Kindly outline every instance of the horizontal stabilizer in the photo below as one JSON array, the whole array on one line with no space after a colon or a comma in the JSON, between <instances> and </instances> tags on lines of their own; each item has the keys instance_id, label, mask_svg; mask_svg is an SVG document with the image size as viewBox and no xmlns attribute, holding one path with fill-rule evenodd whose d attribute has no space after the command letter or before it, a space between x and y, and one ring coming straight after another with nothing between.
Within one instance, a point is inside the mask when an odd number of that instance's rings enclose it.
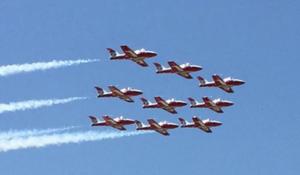
<instances>
[{"instance_id":1,"label":"horizontal stabilizer","mask_svg":"<svg viewBox=\"0 0 300 175\"><path fill-rule=\"evenodd\" d=\"M182 118L178 118L182 126L186 126L186 122L187 124L186 120L185 120Z\"/></svg>"},{"instance_id":2,"label":"horizontal stabilizer","mask_svg":"<svg viewBox=\"0 0 300 175\"><path fill-rule=\"evenodd\" d=\"M188 98L189 102L190 100L191 106L196 106L197 105L197 101L194 99L190 97Z\"/></svg>"},{"instance_id":3,"label":"horizontal stabilizer","mask_svg":"<svg viewBox=\"0 0 300 175\"><path fill-rule=\"evenodd\" d=\"M205 85L206 84L206 80L200 76L197 77L197 78L199 81L201 85Z\"/></svg>"},{"instance_id":4,"label":"horizontal stabilizer","mask_svg":"<svg viewBox=\"0 0 300 175\"><path fill-rule=\"evenodd\" d=\"M140 98L143 103L144 107L145 106L149 105L149 101L146 99L142 97L143 98Z\"/></svg>"},{"instance_id":5,"label":"horizontal stabilizer","mask_svg":"<svg viewBox=\"0 0 300 175\"><path fill-rule=\"evenodd\" d=\"M97 118L93 116L89 116L90 120L91 120L92 124L97 124L98 123L98 119Z\"/></svg>"},{"instance_id":6,"label":"horizontal stabilizer","mask_svg":"<svg viewBox=\"0 0 300 175\"><path fill-rule=\"evenodd\" d=\"M100 96L104 95L104 90L101 88L96 86L95 88L98 94L98 97L102 97Z\"/></svg>"},{"instance_id":7,"label":"horizontal stabilizer","mask_svg":"<svg viewBox=\"0 0 300 175\"><path fill-rule=\"evenodd\" d=\"M110 48L108 48L106 49L110 52L109 53L111 56L113 58L117 56L117 52L114 50Z\"/></svg>"},{"instance_id":8,"label":"horizontal stabilizer","mask_svg":"<svg viewBox=\"0 0 300 175\"><path fill-rule=\"evenodd\" d=\"M158 63L154 63L154 64L156 68L157 72L159 72L163 70L163 66L162 65Z\"/></svg>"}]
</instances>

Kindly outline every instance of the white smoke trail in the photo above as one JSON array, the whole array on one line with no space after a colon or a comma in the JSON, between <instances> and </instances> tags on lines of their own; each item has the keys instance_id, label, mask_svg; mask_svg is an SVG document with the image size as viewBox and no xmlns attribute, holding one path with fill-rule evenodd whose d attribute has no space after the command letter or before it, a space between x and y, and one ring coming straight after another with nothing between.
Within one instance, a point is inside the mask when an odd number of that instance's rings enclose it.
<instances>
[{"instance_id":1,"label":"white smoke trail","mask_svg":"<svg viewBox=\"0 0 300 175\"><path fill-rule=\"evenodd\" d=\"M16 64L0 66L0 76L6 76L20 73L37 71L40 70L44 70L53 69L70 66L75 65L83 64L87 63L96 62L100 60L90 59L80 59L76 60L63 60L59 61L57 60L53 60L49 62L38 62L34 63Z\"/></svg>"},{"instance_id":2,"label":"white smoke trail","mask_svg":"<svg viewBox=\"0 0 300 175\"><path fill-rule=\"evenodd\" d=\"M16 137L8 139L0 140L0 152L5 152L13 150L25 149L32 148L39 148L48 146L53 145L57 145L75 143L88 142L95 141L99 141L107 139L114 139L124 137L139 135L149 133L153 133L151 132L132 131L124 132L102 132L90 131L86 131L84 132L65 133L53 134L48 134L35 136L21 137Z\"/></svg>"},{"instance_id":3,"label":"white smoke trail","mask_svg":"<svg viewBox=\"0 0 300 175\"><path fill-rule=\"evenodd\" d=\"M0 114L5 112L9 112L21 110L34 109L42 107L50 106L58 104L62 104L69 103L74 101L87 99L87 97L69 97L71 98L58 99L54 99L36 100L23 101L17 102L13 102L6 104L2 103L2 105L0 102Z\"/></svg>"},{"instance_id":4,"label":"white smoke trail","mask_svg":"<svg viewBox=\"0 0 300 175\"><path fill-rule=\"evenodd\" d=\"M57 128L53 128L41 130L36 129L28 130L24 130L20 131L16 130L11 130L4 132L0 132L0 140L13 139L11 138L22 137L35 136L47 134L56 133L67 131L73 129L78 128L78 126L71 126L69 127Z\"/></svg>"}]
</instances>

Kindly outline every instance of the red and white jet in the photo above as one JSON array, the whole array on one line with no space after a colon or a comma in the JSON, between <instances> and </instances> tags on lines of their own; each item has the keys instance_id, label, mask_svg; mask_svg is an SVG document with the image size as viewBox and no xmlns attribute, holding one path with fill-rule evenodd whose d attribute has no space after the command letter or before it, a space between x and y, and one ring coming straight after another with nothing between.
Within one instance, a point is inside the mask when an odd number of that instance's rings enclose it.
<instances>
[{"instance_id":1,"label":"red and white jet","mask_svg":"<svg viewBox=\"0 0 300 175\"><path fill-rule=\"evenodd\" d=\"M151 102L144 98L141 98L141 99L143 103L143 108L160 108L164 110L173 114L177 114L177 111L174 109L177 107L182 107L188 104L184 101L178 100L173 99L165 100L160 97L156 97L154 98L156 102L154 103Z\"/></svg>"},{"instance_id":2,"label":"red and white jet","mask_svg":"<svg viewBox=\"0 0 300 175\"><path fill-rule=\"evenodd\" d=\"M193 122L191 123L188 122L182 118L179 118L179 120L181 124L181 128L198 128L204 131L205 132L210 133L212 132L211 127L216 127L222 125L222 123L218 121L208 119L204 120L202 120L196 116L195 116L192 118Z\"/></svg>"},{"instance_id":3,"label":"red and white jet","mask_svg":"<svg viewBox=\"0 0 300 175\"><path fill-rule=\"evenodd\" d=\"M170 67L167 68L158 63L154 63L155 66L157 70L156 69L156 73L160 74L161 73L175 73L183 77L188 79L192 79L193 77L189 74L192 72L194 72L202 70L202 67L197 65L191 65L188 63L179 65L175 62L173 61L169 61L168 63Z\"/></svg>"},{"instance_id":4,"label":"red and white jet","mask_svg":"<svg viewBox=\"0 0 300 175\"><path fill-rule=\"evenodd\" d=\"M222 107L227 107L233 105L234 103L230 101L218 99L211 100L211 99L207 97L203 97L203 103L200 103L195 100L192 98L188 98L189 102L190 100L191 106L189 107L194 108L208 108L218 113L223 113Z\"/></svg>"},{"instance_id":5,"label":"red and white jet","mask_svg":"<svg viewBox=\"0 0 300 175\"><path fill-rule=\"evenodd\" d=\"M232 88L233 86L237 86L241 85L245 83L245 81L237 79L232 79L234 78L229 77L222 79L218 74L217 76L216 74L212 76L213 81L211 82L209 82L203 78L199 76L197 77L200 82L199 86L202 87L218 87L222 89L223 90L228 93L232 93L234 92Z\"/></svg>"},{"instance_id":6,"label":"red and white jet","mask_svg":"<svg viewBox=\"0 0 300 175\"><path fill-rule=\"evenodd\" d=\"M134 100L130 97L135 96L137 96L142 94L143 92L140 90L127 87L129 88L127 88L121 89L121 90L114 86L109 86L109 88L111 92L105 92L102 88L98 87L95 87L96 91L97 89L98 96L97 96L98 98L103 97L117 97L125 101L130 102L134 102Z\"/></svg>"},{"instance_id":7,"label":"red and white jet","mask_svg":"<svg viewBox=\"0 0 300 175\"><path fill-rule=\"evenodd\" d=\"M135 123L135 120L124 118L121 116L122 117L112 118L111 117L106 115L106 116L101 117L103 118L103 121L98 121L98 119L97 118L93 116L89 116L89 119L90 117L92 123L91 126L110 126L119 130L126 130L125 125L130 125Z\"/></svg>"},{"instance_id":8,"label":"red and white jet","mask_svg":"<svg viewBox=\"0 0 300 175\"><path fill-rule=\"evenodd\" d=\"M144 67L147 67L148 65L145 61L146 58L149 58L157 56L157 53L143 49L138 50L134 51L131 49L126 45L122 45L121 48L122 49L124 53L121 54L110 48L107 48L111 56L110 60L131 60L140 65Z\"/></svg>"},{"instance_id":9,"label":"red and white jet","mask_svg":"<svg viewBox=\"0 0 300 175\"><path fill-rule=\"evenodd\" d=\"M170 123L165 121L163 122L159 122L159 123L157 122L153 119L149 119L147 120L149 124L150 125L146 125L137 120L136 119L136 123L137 127L136 130L153 130L161 134L166 136L170 135L167 130L170 129L174 129L178 127L178 125L174 123Z\"/></svg>"}]
</instances>

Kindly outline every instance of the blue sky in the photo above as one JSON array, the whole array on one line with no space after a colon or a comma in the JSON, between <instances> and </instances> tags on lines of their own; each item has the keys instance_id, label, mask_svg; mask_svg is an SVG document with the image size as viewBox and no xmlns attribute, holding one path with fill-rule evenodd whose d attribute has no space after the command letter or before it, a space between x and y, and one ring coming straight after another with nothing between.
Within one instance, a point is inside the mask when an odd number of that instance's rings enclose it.
<instances>
[{"instance_id":1,"label":"blue sky","mask_svg":"<svg viewBox=\"0 0 300 175\"><path fill-rule=\"evenodd\" d=\"M99 115L110 114L115 116L122 115L144 121L149 117L176 122L180 115L189 120L193 115L222 121L223 125L210 134L191 129L179 129L171 131L171 137L163 137L158 134L151 134L94 142L53 146L37 149L27 149L0 153L1 174L126 174L252 174L298 174L299 170L300 154L299 115L297 111L299 104L298 79L300 29L299 18L299 0L254 1L170 1L100 1L92 0L88 1L54 0L46 2L34 0L2 0L0 4L1 13L0 18L0 65L14 64L30 62L73 59L100 59L99 62L53 70L0 77L0 103L35 99L62 98L77 96L90 97L87 100L33 110L10 112L1 114L0 131L4 132L11 129L15 130L57 128L71 126L81 126L83 130L111 130L102 128L90 128L87 116L92 114ZM204 95L226 99L235 102L235 106L224 109L225 113L220 115L207 110L183 108L178 109L179 115L171 115L161 110L143 110L137 97L134 104L112 99L96 99L93 87L97 85L105 87L112 84L122 87L129 86L144 90L144 96L150 99L157 95L167 98L173 97L184 100L190 96L199 99ZM242 79L248 82L243 86L235 88L235 94L227 94L217 89L199 89L196 80L188 80L172 75L156 75L152 63L157 62L165 64L169 59L182 63L188 62L203 66L203 71L192 75L201 75L209 79L215 73ZM146 61L152 65L146 69L129 62L110 61L105 48L110 47L118 49L120 44L127 44L134 49L145 48L158 52L158 57Z\"/></svg>"}]
</instances>

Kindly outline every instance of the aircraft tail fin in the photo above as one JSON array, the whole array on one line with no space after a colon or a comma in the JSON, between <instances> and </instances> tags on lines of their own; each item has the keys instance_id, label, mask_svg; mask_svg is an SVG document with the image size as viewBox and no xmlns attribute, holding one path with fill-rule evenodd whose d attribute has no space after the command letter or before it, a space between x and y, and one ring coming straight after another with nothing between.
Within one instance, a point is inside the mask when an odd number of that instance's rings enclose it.
<instances>
[{"instance_id":1,"label":"aircraft tail fin","mask_svg":"<svg viewBox=\"0 0 300 175\"><path fill-rule=\"evenodd\" d=\"M114 50L110 48L108 48L106 49L110 52L109 53L111 56L113 58L117 56L117 52Z\"/></svg>"},{"instance_id":2,"label":"aircraft tail fin","mask_svg":"<svg viewBox=\"0 0 300 175\"><path fill-rule=\"evenodd\" d=\"M143 127L143 126L142 122L141 122L137 120L135 120L135 125L136 123L137 129L139 129Z\"/></svg>"},{"instance_id":3,"label":"aircraft tail fin","mask_svg":"<svg viewBox=\"0 0 300 175\"><path fill-rule=\"evenodd\" d=\"M178 118L180 123L182 127L186 126L187 123L186 120L185 120L182 118Z\"/></svg>"},{"instance_id":4,"label":"aircraft tail fin","mask_svg":"<svg viewBox=\"0 0 300 175\"><path fill-rule=\"evenodd\" d=\"M150 102L146 99L142 97L141 100L144 106L146 106L150 104Z\"/></svg>"},{"instance_id":5,"label":"aircraft tail fin","mask_svg":"<svg viewBox=\"0 0 300 175\"><path fill-rule=\"evenodd\" d=\"M196 106L197 102L196 100L190 97L188 98L189 102L190 100L191 106Z\"/></svg>"},{"instance_id":6,"label":"aircraft tail fin","mask_svg":"<svg viewBox=\"0 0 300 175\"><path fill-rule=\"evenodd\" d=\"M156 72L159 72L163 70L163 66L162 65L158 63L154 63L154 64L156 68Z\"/></svg>"},{"instance_id":7,"label":"aircraft tail fin","mask_svg":"<svg viewBox=\"0 0 300 175\"><path fill-rule=\"evenodd\" d=\"M104 90L101 88L96 86L95 88L98 94L98 97L100 97L104 95Z\"/></svg>"},{"instance_id":8,"label":"aircraft tail fin","mask_svg":"<svg viewBox=\"0 0 300 175\"><path fill-rule=\"evenodd\" d=\"M203 77L199 76L197 78L199 81L201 85L205 85L206 83L206 81Z\"/></svg>"},{"instance_id":9,"label":"aircraft tail fin","mask_svg":"<svg viewBox=\"0 0 300 175\"><path fill-rule=\"evenodd\" d=\"M203 101L207 103L211 102L212 101L209 97L205 96L201 98L203 99Z\"/></svg>"},{"instance_id":10,"label":"aircraft tail fin","mask_svg":"<svg viewBox=\"0 0 300 175\"><path fill-rule=\"evenodd\" d=\"M92 126L98 123L98 119L94 116L89 116L90 120L91 120Z\"/></svg>"}]
</instances>

